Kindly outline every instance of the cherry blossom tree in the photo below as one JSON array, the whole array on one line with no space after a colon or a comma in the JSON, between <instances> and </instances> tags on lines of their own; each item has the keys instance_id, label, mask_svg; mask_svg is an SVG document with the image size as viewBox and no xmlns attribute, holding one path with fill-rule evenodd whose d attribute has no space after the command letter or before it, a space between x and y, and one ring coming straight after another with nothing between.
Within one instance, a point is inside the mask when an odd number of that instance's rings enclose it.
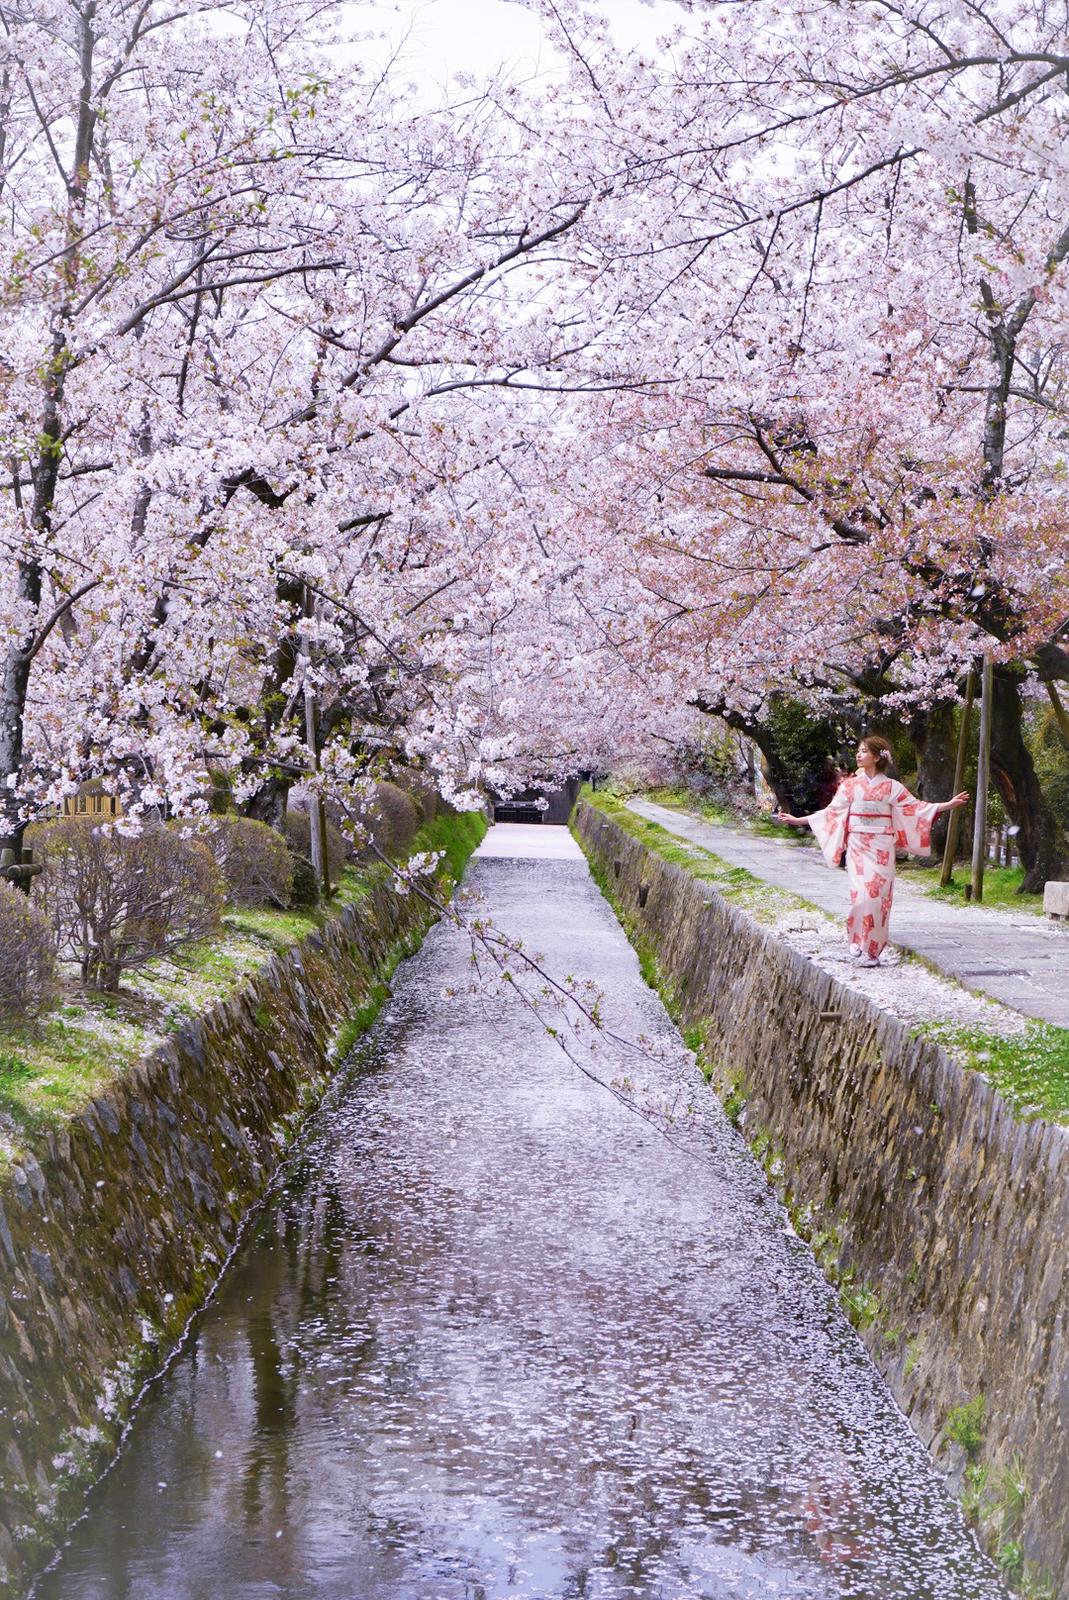
<instances>
[{"instance_id":1,"label":"cherry blossom tree","mask_svg":"<svg viewBox=\"0 0 1069 1600\"><path fill-rule=\"evenodd\" d=\"M4 247L3 537L8 559L0 571L0 842L17 842L28 814L101 772L134 807L197 808L209 768L222 765L250 814L276 822L293 780L350 789L407 763L458 798L664 746L698 704L759 729L771 699L790 691L823 712L853 695L911 716L933 752L964 669L985 648L997 653L996 768L1034 878L1058 865L1061 849L1020 733L1022 675L1069 676L1062 457L1066 217L1063 9L1035 1L980 5L690 4L656 56L615 50L604 17L561 0L533 0L568 69L541 86L473 85L441 112L416 109L352 51L315 0L230 5L80 0L67 6L1 5L0 179L13 222Z\"/></svg>"},{"instance_id":2,"label":"cherry blossom tree","mask_svg":"<svg viewBox=\"0 0 1069 1600\"><path fill-rule=\"evenodd\" d=\"M1067 608L1064 494L1064 324L1069 214L1065 145L1066 7L1039 3L838 5L819 0L740 6L695 3L658 55L645 60L615 52L602 19L552 1L540 7L573 67L568 93L589 107L588 161L610 194L600 268L626 319L636 375L663 385L629 420L631 480L611 511L644 528L635 560L665 610L664 648L699 649L709 702L744 711L785 680L815 692L878 675L890 705L951 694L967 663L986 647L998 656L995 767L1035 881L1060 865L1064 853L1020 735L1020 674L1065 677Z\"/></svg>"},{"instance_id":3,"label":"cherry blossom tree","mask_svg":"<svg viewBox=\"0 0 1069 1600\"><path fill-rule=\"evenodd\" d=\"M227 763L254 813L275 817L288 781L309 769L309 692L315 743L336 744L332 759L341 779L403 747L455 791L477 775L470 665L457 660L483 627L488 581L508 600L533 535L528 511L506 532L521 442L522 373L551 363L562 337L545 295L546 272L569 276L554 254L588 203L569 181L548 186L510 139L495 138L480 101L439 116L399 107L382 77L339 62L324 8L311 3L171 6L83 0L54 9L6 7L2 169L14 220L6 269L5 455L12 467L3 509L9 558L1 587L0 769L7 842L16 842L33 801L52 803L84 773L106 770L134 804L183 808L203 791L205 763ZM478 401L484 384L505 396L493 410Z\"/></svg>"},{"instance_id":4,"label":"cherry blossom tree","mask_svg":"<svg viewBox=\"0 0 1069 1600\"><path fill-rule=\"evenodd\" d=\"M123 672L93 622L121 614L127 630L147 594L164 607L169 538L187 549L206 538L211 465L228 493L247 468L237 430L212 426L236 407L218 367L227 331L237 332L258 291L295 273L311 279L333 266L334 242L286 200L295 168L310 180L333 154L327 142L308 137L321 86L313 71L284 70L280 58L289 30L309 25L318 8L304 3L228 8L224 16L241 39L204 29L223 7L83 1L69 5L3 5L0 153L4 201L12 220L4 241L5 357L2 422L9 477L3 499L4 540L8 551L0 594L0 774L7 841L21 835L15 787L22 775L31 679L37 661L65 640L67 669L107 680L87 731L115 716ZM212 423L194 397L214 395ZM197 514L177 526L193 492Z\"/></svg>"}]
</instances>

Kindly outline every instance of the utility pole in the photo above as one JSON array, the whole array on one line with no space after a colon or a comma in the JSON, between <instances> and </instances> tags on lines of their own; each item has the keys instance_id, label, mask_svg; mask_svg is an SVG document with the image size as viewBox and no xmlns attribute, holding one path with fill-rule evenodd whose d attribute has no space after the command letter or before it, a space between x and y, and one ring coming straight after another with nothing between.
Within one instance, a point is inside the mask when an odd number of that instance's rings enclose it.
<instances>
[{"instance_id":1,"label":"utility pole","mask_svg":"<svg viewBox=\"0 0 1069 1600\"><path fill-rule=\"evenodd\" d=\"M982 903L986 845L988 788L989 784L993 686L993 670L991 652L984 652L982 674L979 748L972 855L971 900Z\"/></svg>"},{"instance_id":2,"label":"utility pole","mask_svg":"<svg viewBox=\"0 0 1069 1600\"><path fill-rule=\"evenodd\" d=\"M970 669L967 676L965 697L957 747L953 793L960 793L963 787L968 741L975 690L975 673ZM951 883L958 839L960 819L960 808L954 808L949 815L940 881L940 887L946 887Z\"/></svg>"}]
</instances>

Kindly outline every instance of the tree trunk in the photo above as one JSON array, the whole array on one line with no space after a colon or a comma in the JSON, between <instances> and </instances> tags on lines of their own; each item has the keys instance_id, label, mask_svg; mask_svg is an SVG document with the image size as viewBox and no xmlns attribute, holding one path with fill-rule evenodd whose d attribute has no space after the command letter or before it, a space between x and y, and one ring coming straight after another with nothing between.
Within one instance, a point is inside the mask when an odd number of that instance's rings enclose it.
<instances>
[{"instance_id":1,"label":"tree trunk","mask_svg":"<svg viewBox=\"0 0 1069 1600\"><path fill-rule=\"evenodd\" d=\"M18 563L17 594L32 610L34 621L26 635L7 646L0 671L0 847L20 851L25 825L13 787L22 776L26 710L37 623L42 597L44 571L38 560L30 559ZM46 547L51 531L51 517L58 475L60 427L59 406L62 393L62 377L57 375L46 390L41 433L43 448L33 471L34 495L31 523L41 546ZM58 339L54 348L54 364L60 372L64 345ZM17 462L13 470L17 484L19 470ZM16 488L16 504L22 498Z\"/></svg>"},{"instance_id":2,"label":"tree trunk","mask_svg":"<svg viewBox=\"0 0 1069 1600\"><path fill-rule=\"evenodd\" d=\"M250 799L241 809L244 815L258 821L264 822L284 835L288 796L292 783L292 778L273 774L266 778Z\"/></svg>"},{"instance_id":3,"label":"tree trunk","mask_svg":"<svg viewBox=\"0 0 1069 1600\"><path fill-rule=\"evenodd\" d=\"M760 751L762 774L782 809L800 815L806 815L828 804L834 792L833 759L840 741L838 731L831 721L792 705L784 695L773 695L763 719L696 697L690 703L705 714L716 717L731 728L746 735Z\"/></svg>"},{"instance_id":4,"label":"tree trunk","mask_svg":"<svg viewBox=\"0 0 1069 1600\"><path fill-rule=\"evenodd\" d=\"M285 703L283 691L293 677L298 662L298 646L292 626L281 637L266 671L258 705L248 708L247 720L253 724L258 714L262 719L263 748L267 748L274 730L281 720ZM247 803L240 808L243 815L266 823L284 834L287 799L294 777L268 769L268 774ZM279 600L292 609L293 621L303 605L304 584L291 580L280 580L276 588Z\"/></svg>"},{"instance_id":5,"label":"tree trunk","mask_svg":"<svg viewBox=\"0 0 1069 1600\"><path fill-rule=\"evenodd\" d=\"M51 352L42 369L42 408L38 433L38 449L31 475L34 493L31 518L36 550L48 549L63 440L61 412L69 356L68 331L79 275L79 244L91 154L99 113L93 90L96 0L87 0L77 17L80 24L79 57L81 79L74 128L73 160L67 183L69 199L66 220L67 243L61 254L63 296L51 319ZM10 786L21 778L27 697L44 572L37 554L18 562L18 592L33 620L25 637L7 646L0 672L0 848L20 849L25 826ZM15 506L21 511L21 470L17 460L12 463Z\"/></svg>"},{"instance_id":6,"label":"tree trunk","mask_svg":"<svg viewBox=\"0 0 1069 1600\"><path fill-rule=\"evenodd\" d=\"M760 735L755 732L753 737L761 756L760 767L763 778L772 791L780 808L793 814L806 815L814 809L819 809L819 797L811 793L807 787L797 781L797 776L785 767L771 739L763 731Z\"/></svg>"},{"instance_id":7,"label":"tree trunk","mask_svg":"<svg viewBox=\"0 0 1069 1600\"><path fill-rule=\"evenodd\" d=\"M19 860L25 823L20 816L18 799L8 780L21 777L25 710L30 670L30 660L26 651L14 645L5 652L0 672L0 850L12 849Z\"/></svg>"},{"instance_id":8,"label":"tree trunk","mask_svg":"<svg viewBox=\"0 0 1069 1600\"><path fill-rule=\"evenodd\" d=\"M915 711L910 720L908 731L917 755L917 795L925 801L944 801L953 795L956 752L954 705L940 700L931 707ZM932 854L943 854L949 813L941 813L932 827Z\"/></svg>"},{"instance_id":9,"label":"tree trunk","mask_svg":"<svg viewBox=\"0 0 1069 1600\"><path fill-rule=\"evenodd\" d=\"M1020 674L1011 667L999 667L995 669L991 761L992 775L997 783L1007 812L1019 830L1015 837L1017 850L1025 870L1022 892L1041 892L1047 879L1064 877L1069 866L1069 851L1059 822L1046 803L1022 731L1022 708L1020 692Z\"/></svg>"}]
</instances>

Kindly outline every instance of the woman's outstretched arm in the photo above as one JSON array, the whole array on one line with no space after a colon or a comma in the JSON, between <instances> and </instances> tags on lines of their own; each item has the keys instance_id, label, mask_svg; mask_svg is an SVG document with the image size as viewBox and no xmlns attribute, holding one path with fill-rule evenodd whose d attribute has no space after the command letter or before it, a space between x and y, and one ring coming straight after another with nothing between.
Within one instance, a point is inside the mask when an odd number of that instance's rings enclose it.
<instances>
[{"instance_id":1,"label":"woman's outstretched arm","mask_svg":"<svg viewBox=\"0 0 1069 1600\"><path fill-rule=\"evenodd\" d=\"M776 820L793 827L809 827L814 832L824 857L830 866L838 865L845 847L847 817L850 807L853 790L853 783L848 777L843 782L827 806L811 814L799 817L781 808L775 815Z\"/></svg>"}]
</instances>

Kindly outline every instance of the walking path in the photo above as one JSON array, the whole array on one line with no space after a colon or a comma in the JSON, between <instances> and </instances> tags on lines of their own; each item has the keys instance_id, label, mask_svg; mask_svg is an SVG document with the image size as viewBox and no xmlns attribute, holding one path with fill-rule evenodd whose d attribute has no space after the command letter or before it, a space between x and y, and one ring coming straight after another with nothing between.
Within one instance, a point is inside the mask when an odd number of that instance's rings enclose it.
<instances>
[{"instance_id":1,"label":"walking path","mask_svg":"<svg viewBox=\"0 0 1069 1600\"><path fill-rule=\"evenodd\" d=\"M899 878L891 921L895 944L924 958L950 977L1029 1016L1069 1028L1069 929L1048 923L1032 914L948 904L927 895ZM827 868L817 850L768 839L648 801L631 800L628 808L771 884L795 893L845 920L847 901L846 875Z\"/></svg>"}]
</instances>

